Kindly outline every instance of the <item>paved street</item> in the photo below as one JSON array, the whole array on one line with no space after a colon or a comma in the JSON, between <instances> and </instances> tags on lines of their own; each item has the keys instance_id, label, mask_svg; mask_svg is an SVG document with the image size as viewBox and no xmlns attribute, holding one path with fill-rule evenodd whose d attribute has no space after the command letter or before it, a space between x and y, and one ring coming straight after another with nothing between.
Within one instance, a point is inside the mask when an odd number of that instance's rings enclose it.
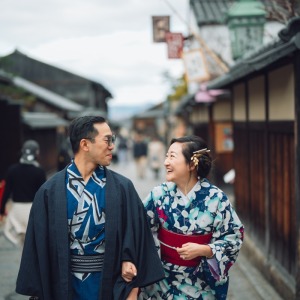
<instances>
[{"instance_id":1,"label":"paved street","mask_svg":"<svg viewBox=\"0 0 300 300\"><path fill-rule=\"evenodd\" d=\"M233 300L283 300L266 281L262 275L252 266L248 262L242 250L236 264L232 267L231 271L228 299ZM0 228L0 300L23 300L29 297L18 295L14 292L16 278L22 250L17 248L7 241L3 235L3 226L1 223ZM141 198L144 198L153 187L163 180L164 172L161 173L161 179L155 180L153 175L150 170L146 170L146 178L143 180L136 178L135 165L131 162L121 165L112 165L111 168L132 179ZM228 196L231 197L229 189Z\"/></svg>"}]
</instances>

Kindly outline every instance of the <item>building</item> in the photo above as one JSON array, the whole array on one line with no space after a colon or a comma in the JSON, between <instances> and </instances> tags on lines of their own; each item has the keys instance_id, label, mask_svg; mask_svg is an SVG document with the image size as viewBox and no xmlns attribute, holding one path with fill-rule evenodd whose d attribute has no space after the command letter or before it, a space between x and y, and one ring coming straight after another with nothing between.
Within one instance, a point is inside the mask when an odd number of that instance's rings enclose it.
<instances>
[{"instance_id":1,"label":"building","mask_svg":"<svg viewBox=\"0 0 300 300\"><path fill-rule=\"evenodd\" d=\"M279 31L279 37L275 42L250 53L230 68L229 72L209 83L207 89L229 89L231 93L231 119L233 126L233 136L234 142L233 163L236 174L234 187L237 208L246 228L245 246L248 252L248 257L263 273L278 291L284 299L300 299L299 262L300 255L299 240L300 201L299 197L300 159L299 132L300 116L299 112L300 94L299 84L300 76L300 18L292 18L285 29Z\"/></svg>"},{"instance_id":2,"label":"building","mask_svg":"<svg viewBox=\"0 0 300 300\"><path fill-rule=\"evenodd\" d=\"M27 85L31 83L48 91L70 100L76 104L78 104L87 109L87 113L96 112L106 117L108 108L107 103L112 97L111 93L100 83L83 77L34 59L17 50L12 53L0 59L0 69L15 76L27 81ZM74 117L72 114L70 118Z\"/></svg>"},{"instance_id":3,"label":"building","mask_svg":"<svg viewBox=\"0 0 300 300\"><path fill-rule=\"evenodd\" d=\"M3 159L3 164L1 164L1 177L5 173L8 166L18 160L22 143L28 139L36 139L40 145L40 161L43 168L49 173L55 172L57 167L57 160L58 154L62 149L67 147L66 136L66 129L70 120L77 116L95 114L107 117L107 102L113 95L99 83L82 77L33 59L16 50L11 54L0 59L0 74L1 120L5 126L1 127L2 136L7 136L7 143L12 143L8 149L1 148L0 155ZM8 129L11 134L7 134Z\"/></svg>"}]
</instances>

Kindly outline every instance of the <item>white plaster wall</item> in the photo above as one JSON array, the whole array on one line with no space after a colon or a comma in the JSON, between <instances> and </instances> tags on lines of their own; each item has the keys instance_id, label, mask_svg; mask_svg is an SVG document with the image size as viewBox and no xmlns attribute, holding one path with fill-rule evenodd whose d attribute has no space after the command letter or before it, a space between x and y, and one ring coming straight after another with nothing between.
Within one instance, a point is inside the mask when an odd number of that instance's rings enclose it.
<instances>
[{"instance_id":1,"label":"white plaster wall","mask_svg":"<svg viewBox=\"0 0 300 300\"><path fill-rule=\"evenodd\" d=\"M192 112L191 115L191 120L194 124L201 123L205 123L209 121L209 114L208 107L206 106L201 106L203 105L196 107L195 107Z\"/></svg>"},{"instance_id":2,"label":"white plaster wall","mask_svg":"<svg viewBox=\"0 0 300 300\"><path fill-rule=\"evenodd\" d=\"M269 73L269 121L294 120L295 118L295 102L294 93L295 89L293 65L290 64L274 71Z\"/></svg>"},{"instance_id":3,"label":"white plaster wall","mask_svg":"<svg viewBox=\"0 0 300 300\"><path fill-rule=\"evenodd\" d=\"M252 121L264 121L265 119L266 109L265 104L264 87L265 89L264 82L264 76L260 76L256 78L249 81L249 120Z\"/></svg>"},{"instance_id":4,"label":"white plaster wall","mask_svg":"<svg viewBox=\"0 0 300 300\"><path fill-rule=\"evenodd\" d=\"M216 102L213 107L213 120L216 121L231 121L231 105L230 100L220 100Z\"/></svg>"},{"instance_id":5,"label":"white plaster wall","mask_svg":"<svg viewBox=\"0 0 300 300\"><path fill-rule=\"evenodd\" d=\"M245 92L245 88L244 84L239 84L233 87L233 97L234 101L233 108L233 120L236 121L246 121L246 107Z\"/></svg>"}]
</instances>

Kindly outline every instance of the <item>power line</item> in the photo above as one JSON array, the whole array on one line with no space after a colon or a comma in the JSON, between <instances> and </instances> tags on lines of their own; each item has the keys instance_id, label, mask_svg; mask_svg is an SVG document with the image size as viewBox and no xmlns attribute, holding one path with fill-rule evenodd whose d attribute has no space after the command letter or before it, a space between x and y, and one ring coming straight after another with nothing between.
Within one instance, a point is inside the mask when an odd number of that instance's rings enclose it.
<instances>
[{"instance_id":1,"label":"power line","mask_svg":"<svg viewBox=\"0 0 300 300\"><path fill-rule=\"evenodd\" d=\"M211 50L200 36L199 33L195 32L191 27L190 25L179 13L171 4L168 0L163 0L169 7L173 12L187 27L190 33L194 36L201 46L201 47L207 51L207 52L217 64L224 72L228 72L228 68L223 62L215 53L213 50Z\"/></svg>"}]
</instances>

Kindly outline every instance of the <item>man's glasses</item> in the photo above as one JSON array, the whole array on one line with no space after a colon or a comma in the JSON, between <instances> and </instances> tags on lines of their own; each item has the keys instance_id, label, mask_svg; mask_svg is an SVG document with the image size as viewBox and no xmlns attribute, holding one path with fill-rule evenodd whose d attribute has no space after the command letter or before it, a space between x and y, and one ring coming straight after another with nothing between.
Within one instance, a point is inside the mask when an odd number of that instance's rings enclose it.
<instances>
[{"instance_id":1,"label":"man's glasses","mask_svg":"<svg viewBox=\"0 0 300 300\"><path fill-rule=\"evenodd\" d=\"M108 146L112 146L110 145L115 144L116 139L116 135L114 134L115 135L107 136L106 136L104 140L108 145Z\"/></svg>"},{"instance_id":2,"label":"man's glasses","mask_svg":"<svg viewBox=\"0 0 300 300\"><path fill-rule=\"evenodd\" d=\"M102 140L107 143L108 146L112 146L110 145L115 144L116 139L116 135L114 135L116 134L110 135L104 136L106 137ZM95 142L95 138L86 137L85 139L89 140L93 142Z\"/></svg>"}]
</instances>

